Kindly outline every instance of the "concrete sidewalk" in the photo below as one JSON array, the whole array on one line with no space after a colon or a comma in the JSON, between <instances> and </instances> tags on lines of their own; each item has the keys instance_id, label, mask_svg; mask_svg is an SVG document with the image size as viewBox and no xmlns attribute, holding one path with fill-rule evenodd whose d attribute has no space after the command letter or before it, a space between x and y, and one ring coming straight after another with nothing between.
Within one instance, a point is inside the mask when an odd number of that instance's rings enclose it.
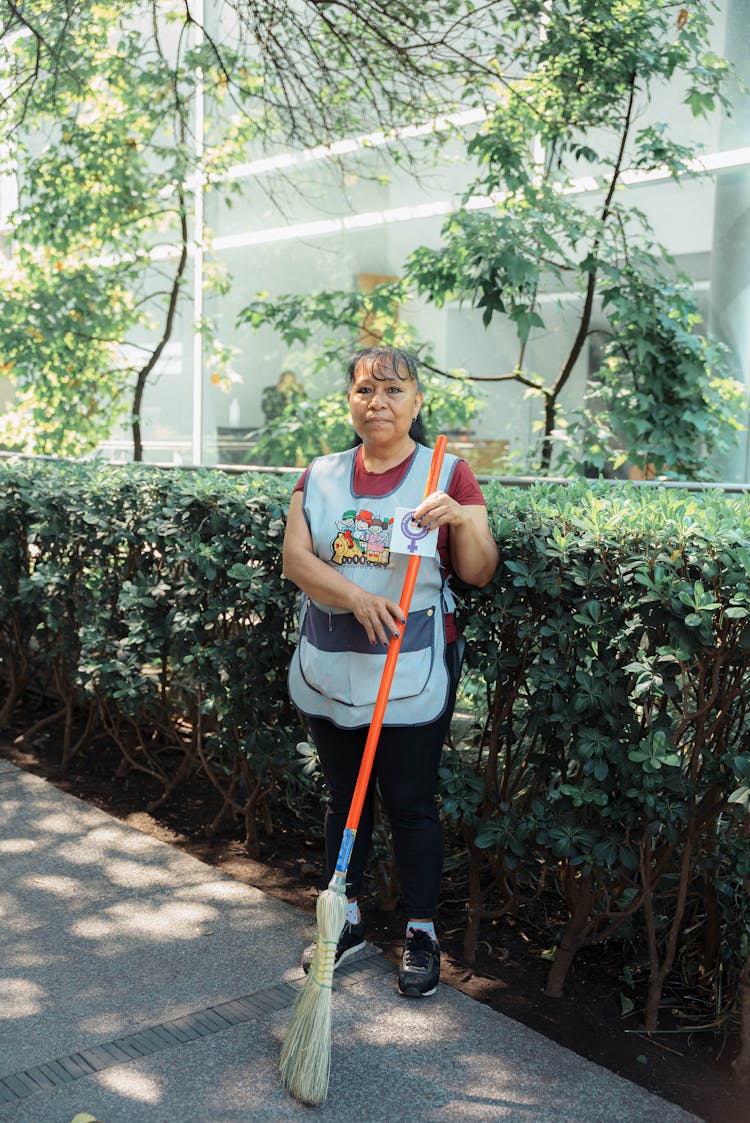
<instances>
[{"instance_id":1,"label":"concrete sidewalk","mask_svg":"<svg viewBox=\"0 0 750 1123\"><path fill-rule=\"evenodd\" d=\"M69 1123L77 1112L88 1112L107 1123L242 1123L304 1119L309 1123L409 1123L462 1120L519 1123L681 1123L696 1118L444 985L433 1000L405 1001L394 993L392 967L375 951L337 971L333 1000L332 1074L328 1102L316 1109L297 1104L280 1086L277 1070L279 1049L302 976L298 963L300 949L315 933L310 916L240 883L0 760L0 1123Z\"/></svg>"}]
</instances>

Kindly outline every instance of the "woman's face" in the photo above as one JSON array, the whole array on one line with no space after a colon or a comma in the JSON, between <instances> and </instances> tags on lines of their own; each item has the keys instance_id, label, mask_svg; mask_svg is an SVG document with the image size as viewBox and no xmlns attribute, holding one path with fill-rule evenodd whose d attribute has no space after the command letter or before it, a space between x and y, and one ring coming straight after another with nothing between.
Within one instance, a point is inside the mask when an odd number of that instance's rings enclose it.
<instances>
[{"instance_id":1,"label":"woman's face","mask_svg":"<svg viewBox=\"0 0 750 1123\"><path fill-rule=\"evenodd\" d=\"M380 368L376 379L365 364L360 364L356 369L348 394L349 403L353 427L363 442L385 447L402 443L408 436L410 427L422 404L423 396L412 379L399 379L395 372Z\"/></svg>"}]
</instances>

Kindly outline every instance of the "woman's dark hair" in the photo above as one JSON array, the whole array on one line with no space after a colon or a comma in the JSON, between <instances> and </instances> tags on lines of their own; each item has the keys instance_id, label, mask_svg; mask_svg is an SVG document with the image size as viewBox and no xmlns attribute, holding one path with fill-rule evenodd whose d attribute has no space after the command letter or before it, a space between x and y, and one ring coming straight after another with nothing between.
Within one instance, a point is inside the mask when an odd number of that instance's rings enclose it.
<instances>
[{"instance_id":1,"label":"woman's dark hair","mask_svg":"<svg viewBox=\"0 0 750 1123\"><path fill-rule=\"evenodd\" d=\"M376 346L359 350L352 356L348 365L346 377L348 389L352 386L358 368L363 364L371 376L378 380L384 380L395 375L400 381L413 381L418 391L422 390L416 360L406 352L397 348L388 346ZM427 441L421 409L411 426L408 435L417 443L426 445ZM353 445L361 444L361 439L357 436Z\"/></svg>"}]
</instances>

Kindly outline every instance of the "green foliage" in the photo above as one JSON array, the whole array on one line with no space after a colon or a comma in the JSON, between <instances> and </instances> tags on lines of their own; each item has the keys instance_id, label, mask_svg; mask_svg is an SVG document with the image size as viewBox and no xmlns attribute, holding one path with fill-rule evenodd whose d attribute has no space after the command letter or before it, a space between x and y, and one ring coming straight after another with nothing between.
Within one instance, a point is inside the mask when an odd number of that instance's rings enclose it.
<instances>
[{"instance_id":1,"label":"green foliage","mask_svg":"<svg viewBox=\"0 0 750 1123\"><path fill-rule=\"evenodd\" d=\"M257 464L306 466L316 456L334 451L340 451L351 446L353 438L346 399L342 391L334 394L324 395L317 399L305 398L295 405L286 406L279 416L263 429L248 455L248 459Z\"/></svg>"},{"instance_id":2,"label":"green foliage","mask_svg":"<svg viewBox=\"0 0 750 1123\"><path fill-rule=\"evenodd\" d=\"M309 3L266 11L243 0L226 0L220 32L199 29L189 8L172 0L156 8L142 0L81 5L39 0L32 14L13 5L0 36L0 71L7 94L0 107L0 132L13 142L20 187L19 209L12 217L15 256L0 272L0 369L17 387L15 407L0 420L0 441L13 448L69 454L88 452L120 421L130 417L137 457L145 386L171 336L186 290L190 243L209 239L189 229L195 183L201 179L227 196L238 184L223 174L265 141L315 145L366 128L383 140L396 127L454 107L481 104L489 116L467 145L476 173L460 209L446 221L440 248L420 248L407 260L403 278L370 294L334 293L253 303L242 317L255 326L270 321L288 341L310 341L313 324L334 334L321 345L322 370L343 328L357 333L364 322L374 336L425 350L395 310L417 297L442 305L450 298L478 309L486 326L498 315L511 319L520 349L510 375L541 396L545 412L540 468L550 468L558 399L580 355L601 277L612 279L607 304L613 333L604 406L582 424L589 463L626 454L643 458L638 429L655 411L637 389L635 422L629 424L616 387L643 382L631 347L633 326L652 319L674 291L671 279L634 275L635 248L645 239L624 196L614 194L626 166L682 172L694 150L671 139L663 121L636 129L639 112L663 85L679 78L696 117L725 106L729 66L705 48L712 4L696 0L683 20L672 5L640 0L584 0L425 4L414 7L371 0L353 7ZM668 367L692 403L686 422L678 406L678 388L662 400L652 462L679 476L696 475L698 461L731 437L737 395L712 344L687 342L693 308L680 289L681 314L672 336L683 358ZM581 331L557 372L527 370L525 344L546 327L539 292L561 281L581 292ZM231 352L216 339L212 320L199 325L209 348L212 383L227 390L234 377ZM601 186L598 214L568 190L575 176L590 173ZM199 160L192 131L199 80L207 102ZM311 446L293 435L294 417L283 418L287 456ZM226 280L208 270L216 292L225 291ZM272 461L281 456L281 436L266 453ZM679 443L697 449L692 459L677 455ZM670 333L659 332L662 354ZM629 319L617 312L628 299Z\"/></svg>"},{"instance_id":3,"label":"green foliage","mask_svg":"<svg viewBox=\"0 0 750 1123\"><path fill-rule=\"evenodd\" d=\"M394 310L406 298L407 290L402 282L380 284L371 291L331 291L312 294L286 295L275 300L262 293L240 313L239 320L257 329L270 320L287 345L306 344L313 338L316 325L331 333L322 339L317 338L312 374L341 372L343 356L353 353L361 346L362 325L366 324L370 336L385 344L408 349L420 357L424 365L419 377L425 397L422 414L429 443L441 432L457 432L469 427L481 408L482 400L480 390L461 371L452 371L449 378L433 372L430 353L408 323L394 316ZM250 455L255 463L274 465L306 465L314 456L351 447L353 438L344 386L339 390L290 404L261 433Z\"/></svg>"},{"instance_id":4,"label":"green foliage","mask_svg":"<svg viewBox=\"0 0 750 1123\"><path fill-rule=\"evenodd\" d=\"M683 283L674 284L665 261L645 252L650 234L644 220L616 190L628 165L646 171L666 168L675 177L683 170L694 149L670 140L664 121L635 131L639 108L650 102L656 89L680 75L687 85L686 101L697 116L725 104L729 64L706 51L711 4L691 5L687 21L676 22L675 7L647 2L572 0L563 4L533 4L508 16L505 29L524 59L524 78L504 85L495 111L467 147L479 164L479 176L466 192L465 204L479 194L498 200L490 211L463 210L447 219L440 248L417 250L407 265L406 275L429 301L460 300L480 310L486 327L497 314L507 316L514 324L520 347L515 376L540 395L545 408L539 467L551 467L559 397L579 357L591 321L594 294L599 283L611 333L608 394L601 395L594 441L602 467L618 456L639 459L644 439L637 426L655 423L656 467L683 479L700 476L705 457L732 439L740 388L726 376L724 355L704 338L689 339L697 318L696 302ZM537 298L543 288L561 282L581 292L580 326L571 350L550 379L524 368L526 343L533 332L549 328ZM660 336L658 358L675 378L668 396L646 387L642 356L634 348L634 336ZM598 210L567 189L582 175L593 176L601 187ZM634 425L626 423L628 389L634 383L647 401ZM582 467L593 450L568 442L565 459ZM673 298L680 302L671 323L663 325ZM543 20L544 34L536 41L533 17ZM686 418L681 404L683 391L692 401ZM668 364L664 361L671 342L677 351ZM678 446L691 447L693 455L677 455ZM626 288L629 302L626 316L622 307ZM694 443L695 425L701 428L701 439ZM596 129L596 146L585 142ZM609 433L618 435L610 450Z\"/></svg>"},{"instance_id":5,"label":"green foliage","mask_svg":"<svg viewBox=\"0 0 750 1123\"><path fill-rule=\"evenodd\" d=\"M628 267L610 275L603 287L603 303L608 312L613 334L604 347L602 367L589 386L582 411L575 413L559 434L568 444L561 462L582 467L582 461L602 471L611 464L615 468L627 460L639 467L643 476L682 479L713 479L717 454L729 449L734 434L743 427L738 420L746 403L746 395L739 383L721 373L725 363L725 348L697 333L700 318L686 277L671 282Z\"/></svg>"},{"instance_id":6,"label":"green foliage","mask_svg":"<svg viewBox=\"0 0 750 1123\"><path fill-rule=\"evenodd\" d=\"M340 366L342 344L355 351L365 323L369 334L384 344L415 350L420 349L420 343L410 325L396 318L394 313L408 298L408 286L402 281L378 284L369 293L362 290L334 290L305 294L286 294L275 298L261 292L238 314L238 322L247 324L256 330L270 322L287 345L309 342L321 328L332 334L316 341L319 345L316 352L315 371Z\"/></svg>"},{"instance_id":7,"label":"green foliage","mask_svg":"<svg viewBox=\"0 0 750 1123\"><path fill-rule=\"evenodd\" d=\"M345 392L343 389L329 394L292 403L262 431L250 454L252 461L261 464L306 466L314 456L350 448L354 439ZM435 375L419 375L425 396L422 412L428 443L432 443L439 433L451 433L467 428L480 409L481 400L474 387L456 372L450 382Z\"/></svg>"},{"instance_id":8,"label":"green foliage","mask_svg":"<svg viewBox=\"0 0 750 1123\"><path fill-rule=\"evenodd\" d=\"M34 452L73 454L88 452L130 413L140 417L141 395L133 395L139 377L145 379L171 333L187 261L187 216L193 201L188 179L195 168L194 141L187 127L188 107L196 86L195 65L204 63L207 86L218 82L217 60L178 50L174 54L161 48L165 27L148 19L148 35L137 24L144 7L134 2L119 5L97 4L77 13L48 3L35 12L36 28L47 37L48 55L34 34L8 41L0 58L5 85L37 66L32 96L5 98L0 111L0 128L13 135L20 201L12 219L15 253L0 275L0 360L18 390L15 408L0 419L0 439L6 445ZM209 177L229 156L224 141L207 152L201 172ZM234 154L253 131L248 123L232 141ZM178 248L159 266L153 258L164 244Z\"/></svg>"},{"instance_id":9,"label":"green foliage","mask_svg":"<svg viewBox=\"0 0 750 1123\"><path fill-rule=\"evenodd\" d=\"M0 350L4 373L18 388L14 410L0 416L0 444L17 450L74 455L89 451L108 434L127 409L127 380L119 369L116 340L119 333L124 336L135 320L134 303L128 284L130 270L121 267L93 269L85 265L45 259L23 247L12 264L6 262L0 271Z\"/></svg>"},{"instance_id":10,"label":"green foliage","mask_svg":"<svg viewBox=\"0 0 750 1123\"><path fill-rule=\"evenodd\" d=\"M564 489L543 485L524 492L491 491L489 500L502 559L493 582L482 594L470 593L466 609L469 666L485 685L486 702L463 760L477 762L484 796L477 804L474 785L460 826L474 840L475 892L469 908L478 914L505 901L517 907L528 898L543 868L556 873L570 912L570 926L550 972L557 989L577 948L616 936L647 937L654 913L664 918L661 931L652 933L666 959L668 927L682 928L684 916L673 886L683 884L688 897L705 877L717 837L738 813L733 794L743 781L746 741L749 736L750 615L750 507L746 497L645 490L627 484L608 488L579 485ZM737 975L740 926L725 929ZM450 800L457 803L454 768Z\"/></svg>"},{"instance_id":11,"label":"green foliage","mask_svg":"<svg viewBox=\"0 0 750 1123\"><path fill-rule=\"evenodd\" d=\"M511 321L518 341L518 358L493 377L518 381L538 397L544 414L535 471L548 474L557 442L564 454L556 469L608 468L626 458L653 464L657 473L690 480L710 473L705 461L733 441L741 399L740 387L730 379L723 349L695 332L699 321L695 300L683 281L674 278L668 256L654 242L647 222L620 189L626 169L683 173L696 148L673 140L664 121L637 128L639 117L668 83L681 82L685 101L696 117L726 106L731 67L707 49L713 3L694 2L683 19L674 4L655 4L650 0L529 0L498 14L494 77L469 88L481 96L489 117L468 142L467 153L477 169L459 208L446 219L438 247L419 247L408 257L400 282L381 292L402 307L419 297L439 307L452 300L478 311L486 328L498 316ZM335 316L352 325L362 305L357 294L325 293L297 302L285 297L253 305L247 318L256 326L268 322L287 337L308 338L312 323L329 328ZM599 293L608 321L607 361L593 392L597 401L566 431L559 416L559 397L583 355ZM573 344L554 370L530 370L527 343L552 326L539 296L561 285L581 296ZM581 196L576 179L594 181L598 191ZM655 359L659 371L651 383L646 351Z\"/></svg>"},{"instance_id":12,"label":"green foliage","mask_svg":"<svg viewBox=\"0 0 750 1123\"><path fill-rule=\"evenodd\" d=\"M2 468L2 517L15 525L4 543L0 581L0 673L7 689L3 721L26 690L36 687L67 714L82 713L83 738L75 742L66 723L61 763L65 766L94 730L105 731L121 749L125 765L149 773L165 794L191 771L202 771L225 795L227 812L243 815L249 845L254 847L259 823L267 822L269 797L289 799L296 786L298 721L286 698L286 671L293 643L295 595L281 575L281 548L288 489L283 480L249 477L236 480L209 473L170 475L144 470L116 470L95 464L41 467Z\"/></svg>"}]
</instances>

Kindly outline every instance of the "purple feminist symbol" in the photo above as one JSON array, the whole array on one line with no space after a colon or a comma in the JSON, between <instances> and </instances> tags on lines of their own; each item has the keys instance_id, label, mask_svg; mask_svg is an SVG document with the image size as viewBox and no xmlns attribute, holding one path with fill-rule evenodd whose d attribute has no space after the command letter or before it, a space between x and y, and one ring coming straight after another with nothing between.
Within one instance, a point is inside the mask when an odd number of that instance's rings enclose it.
<instances>
[{"instance_id":1,"label":"purple feminist symbol","mask_svg":"<svg viewBox=\"0 0 750 1123\"><path fill-rule=\"evenodd\" d=\"M401 531L408 540L408 549L410 553L416 552L418 542L429 534L429 530L420 526L413 521L414 510L412 510L403 516L401 523Z\"/></svg>"}]
</instances>

